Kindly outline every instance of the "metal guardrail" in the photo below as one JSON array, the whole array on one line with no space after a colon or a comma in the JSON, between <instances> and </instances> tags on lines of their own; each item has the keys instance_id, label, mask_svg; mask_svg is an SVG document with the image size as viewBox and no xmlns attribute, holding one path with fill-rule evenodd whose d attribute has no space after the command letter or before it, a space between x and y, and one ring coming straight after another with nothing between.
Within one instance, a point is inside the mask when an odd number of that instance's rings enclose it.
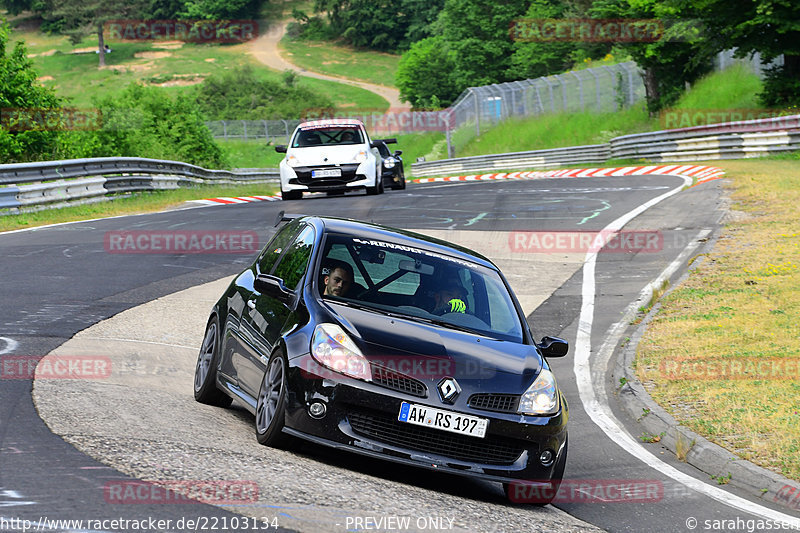
<instances>
[{"instance_id":1,"label":"metal guardrail","mask_svg":"<svg viewBox=\"0 0 800 533\"><path fill-rule=\"evenodd\" d=\"M457 158L411 164L412 174L416 177L436 176L459 172L486 172L500 170L515 170L544 169L562 166L605 163L608 159L639 159L645 162L676 162L709 159L728 159L750 157L771 153L800 150L800 115L787 116L710 125L621 136L613 139L607 144Z\"/></svg>"},{"instance_id":2,"label":"metal guardrail","mask_svg":"<svg viewBox=\"0 0 800 533\"><path fill-rule=\"evenodd\" d=\"M448 159L430 162L412 164L412 172L415 177L420 177L462 172L479 172L503 170L529 169L533 168L540 169L553 168L578 163L585 164L601 164L610 158L610 148L608 144L581 146L511 153Z\"/></svg>"},{"instance_id":3,"label":"metal guardrail","mask_svg":"<svg viewBox=\"0 0 800 533\"><path fill-rule=\"evenodd\" d=\"M242 171L211 170L181 162L140 158L94 158L0 165L0 209L8 209L94 200L109 194L138 191L171 189L198 184L273 183L279 180L278 169L265 169Z\"/></svg>"}]
</instances>

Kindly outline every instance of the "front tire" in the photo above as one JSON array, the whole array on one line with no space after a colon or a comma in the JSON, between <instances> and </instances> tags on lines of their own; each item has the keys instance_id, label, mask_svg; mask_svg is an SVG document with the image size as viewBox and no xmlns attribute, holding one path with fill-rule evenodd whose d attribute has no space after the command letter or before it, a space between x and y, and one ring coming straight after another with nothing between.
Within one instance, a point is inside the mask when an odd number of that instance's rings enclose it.
<instances>
[{"instance_id":1,"label":"front tire","mask_svg":"<svg viewBox=\"0 0 800 533\"><path fill-rule=\"evenodd\" d=\"M285 421L285 411L288 392L287 383L287 375L288 365L285 358L280 350L276 350L271 355L258 393L255 420L256 436L259 443L266 446L279 447L285 443L287 439L286 435L282 433Z\"/></svg>"},{"instance_id":2,"label":"front tire","mask_svg":"<svg viewBox=\"0 0 800 533\"><path fill-rule=\"evenodd\" d=\"M218 388L216 383L217 367L219 363L220 341L220 329L218 316L214 315L209 321L204 339L197 360L194 383L194 397L198 402L221 407L227 407L232 403L232 399Z\"/></svg>"},{"instance_id":3,"label":"front tire","mask_svg":"<svg viewBox=\"0 0 800 533\"><path fill-rule=\"evenodd\" d=\"M283 201L292 200L298 200L302 198L302 191L298 191L292 190L294 191L281 191L281 196Z\"/></svg>"}]
</instances>

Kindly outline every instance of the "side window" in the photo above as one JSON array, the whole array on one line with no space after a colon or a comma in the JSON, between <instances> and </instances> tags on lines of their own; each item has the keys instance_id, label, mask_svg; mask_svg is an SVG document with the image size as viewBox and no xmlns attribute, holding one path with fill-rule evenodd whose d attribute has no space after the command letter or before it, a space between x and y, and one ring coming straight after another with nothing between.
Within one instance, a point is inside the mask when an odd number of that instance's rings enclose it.
<instances>
[{"instance_id":1,"label":"side window","mask_svg":"<svg viewBox=\"0 0 800 533\"><path fill-rule=\"evenodd\" d=\"M273 274L283 280L286 287L295 290L306 271L310 260L314 242L314 229L307 225L300 233L283 256L278 264L275 268Z\"/></svg>"},{"instance_id":2,"label":"side window","mask_svg":"<svg viewBox=\"0 0 800 533\"><path fill-rule=\"evenodd\" d=\"M269 274L276 262L292 239L297 232L299 224L299 222L291 222L279 230L278 232L264 249L261 256L258 261L258 267L259 273L265 274Z\"/></svg>"}]
</instances>

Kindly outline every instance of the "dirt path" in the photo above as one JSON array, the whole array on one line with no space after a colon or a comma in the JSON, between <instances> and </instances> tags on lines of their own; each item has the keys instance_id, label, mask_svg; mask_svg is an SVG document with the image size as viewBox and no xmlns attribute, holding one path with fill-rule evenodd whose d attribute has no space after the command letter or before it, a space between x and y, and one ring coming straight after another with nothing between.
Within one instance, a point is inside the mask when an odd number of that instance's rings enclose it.
<instances>
[{"instance_id":1,"label":"dirt path","mask_svg":"<svg viewBox=\"0 0 800 533\"><path fill-rule=\"evenodd\" d=\"M343 83L361 88L377 94L387 100L392 111L409 110L411 105L400 101L399 91L395 88L318 73L306 70L289 62L281 56L278 44L286 32L288 22L284 21L270 28L256 39L250 42L248 50L257 60L269 67L280 71L289 70L295 71L302 75L318 79Z\"/></svg>"}]
</instances>

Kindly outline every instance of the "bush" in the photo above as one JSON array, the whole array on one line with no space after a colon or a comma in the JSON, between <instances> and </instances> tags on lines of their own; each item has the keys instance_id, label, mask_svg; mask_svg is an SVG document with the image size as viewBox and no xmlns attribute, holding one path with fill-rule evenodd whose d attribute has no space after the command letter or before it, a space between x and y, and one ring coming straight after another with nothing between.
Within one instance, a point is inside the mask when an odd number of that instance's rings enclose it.
<instances>
[{"instance_id":1,"label":"bush","mask_svg":"<svg viewBox=\"0 0 800 533\"><path fill-rule=\"evenodd\" d=\"M215 142L210 131L205 125L201 111L191 98L183 96L172 98L161 89L132 84L118 97L108 96L94 102L102 114L103 125L100 130L92 133L96 138L96 143L89 139L84 141L84 147L92 157L115 156L142 157L182 161L207 168L227 167L227 163L220 148Z\"/></svg>"},{"instance_id":2,"label":"bush","mask_svg":"<svg viewBox=\"0 0 800 533\"><path fill-rule=\"evenodd\" d=\"M58 124L51 122L50 117L57 116L63 105L53 90L41 86L37 81L38 74L33 68L23 42L17 42L10 53L6 53L9 36L8 26L3 22L0 27L0 106L2 110L2 124L0 128L0 162L9 163L57 159L69 156L68 146L60 140L61 133L58 129ZM31 122L25 118L47 116L47 125L41 121Z\"/></svg>"},{"instance_id":3,"label":"bush","mask_svg":"<svg viewBox=\"0 0 800 533\"><path fill-rule=\"evenodd\" d=\"M777 66L766 70L763 90L758 96L760 103L766 107L773 107L792 106L800 105L800 77L791 72L786 66Z\"/></svg>"},{"instance_id":4,"label":"bush","mask_svg":"<svg viewBox=\"0 0 800 533\"><path fill-rule=\"evenodd\" d=\"M278 119L303 116L306 110L332 107L332 102L327 98L297 84L294 74L283 74L283 83L259 79L251 67L241 67L217 76L209 77L200 85L196 101L201 110L209 120L246 119L250 120L267 119Z\"/></svg>"}]
</instances>

